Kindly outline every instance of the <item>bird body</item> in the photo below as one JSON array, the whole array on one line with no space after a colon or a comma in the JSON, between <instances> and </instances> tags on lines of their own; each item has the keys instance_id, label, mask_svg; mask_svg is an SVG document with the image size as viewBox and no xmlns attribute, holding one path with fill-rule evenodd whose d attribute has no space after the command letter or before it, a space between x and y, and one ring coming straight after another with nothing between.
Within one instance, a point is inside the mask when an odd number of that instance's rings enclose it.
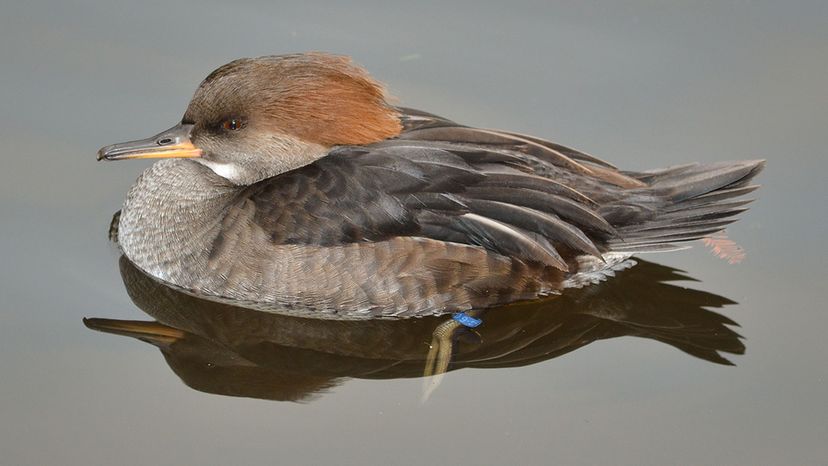
<instances>
[{"instance_id":1,"label":"bird body","mask_svg":"<svg viewBox=\"0 0 828 466\"><path fill-rule=\"evenodd\" d=\"M345 58L318 53L238 60L218 69L202 82L180 124L150 139L101 148L99 158L173 157L150 166L130 189L120 217L118 240L126 256L140 269L162 281L201 296L241 303L271 311L341 319L421 316L488 307L554 294L600 280L626 265L634 253L674 249L677 243L698 239L722 229L747 201L736 199L756 188L749 183L764 165L759 161L695 164L641 173L622 171L590 155L534 137L464 126L431 114L388 104L381 86Z\"/></svg>"}]
</instances>

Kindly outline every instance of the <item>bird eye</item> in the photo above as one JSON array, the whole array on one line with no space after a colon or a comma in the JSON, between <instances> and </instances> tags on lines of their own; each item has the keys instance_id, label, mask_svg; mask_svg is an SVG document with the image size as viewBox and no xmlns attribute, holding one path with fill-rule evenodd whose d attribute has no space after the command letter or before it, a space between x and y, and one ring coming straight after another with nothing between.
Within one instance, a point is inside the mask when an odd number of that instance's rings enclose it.
<instances>
[{"instance_id":1,"label":"bird eye","mask_svg":"<svg viewBox=\"0 0 828 466\"><path fill-rule=\"evenodd\" d=\"M226 130L234 131L240 129L244 126L244 122L240 119L234 118L226 120L222 123L222 127Z\"/></svg>"}]
</instances>

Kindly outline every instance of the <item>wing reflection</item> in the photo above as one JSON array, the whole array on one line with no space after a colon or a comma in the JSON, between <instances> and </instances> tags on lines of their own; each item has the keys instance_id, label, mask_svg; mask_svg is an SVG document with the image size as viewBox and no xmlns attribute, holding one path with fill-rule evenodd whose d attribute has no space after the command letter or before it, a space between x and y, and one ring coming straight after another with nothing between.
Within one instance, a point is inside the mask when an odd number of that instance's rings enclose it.
<instances>
[{"instance_id":1,"label":"wing reflection","mask_svg":"<svg viewBox=\"0 0 828 466\"><path fill-rule=\"evenodd\" d=\"M303 401L351 378L378 379L421 377L434 330L448 320L446 316L404 320L330 321L271 314L200 299L165 286L143 274L122 256L120 262L121 274L132 301L157 321L128 321L94 318L83 321L90 329L137 338L158 347L171 368L187 385L199 391L225 395L280 400ZM734 302L720 296L670 284L675 281L692 280L674 269L641 260L638 265L599 285L568 291L564 296L488 310L484 315L484 324L473 331L465 329L455 336L448 371L467 367L490 368L523 366L554 358L599 340L624 336L635 336L660 341L701 359L720 364L732 364L720 353L743 354L744 346L739 335L729 327L738 324L708 308L719 308Z\"/></svg>"}]
</instances>

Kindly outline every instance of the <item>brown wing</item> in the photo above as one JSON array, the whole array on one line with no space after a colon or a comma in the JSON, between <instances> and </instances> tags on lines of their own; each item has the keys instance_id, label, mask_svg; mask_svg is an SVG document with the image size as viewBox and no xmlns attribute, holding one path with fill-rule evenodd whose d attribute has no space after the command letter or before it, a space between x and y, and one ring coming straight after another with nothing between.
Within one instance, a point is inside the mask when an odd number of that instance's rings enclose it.
<instances>
[{"instance_id":1,"label":"brown wing","mask_svg":"<svg viewBox=\"0 0 828 466\"><path fill-rule=\"evenodd\" d=\"M567 270L569 261L581 254L599 255L606 250L604 244L616 237L615 228L598 213L599 204L575 187L588 176L511 148L493 145L404 139L400 138L368 146L340 147L313 164L255 185L243 193L243 198L256 206L255 223L267 232L273 244L299 244L330 246L361 242L377 242L396 237L415 237L478 246L497 254ZM592 190L601 187L603 199L620 197L620 187L591 179Z\"/></svg>"}]
</instances>

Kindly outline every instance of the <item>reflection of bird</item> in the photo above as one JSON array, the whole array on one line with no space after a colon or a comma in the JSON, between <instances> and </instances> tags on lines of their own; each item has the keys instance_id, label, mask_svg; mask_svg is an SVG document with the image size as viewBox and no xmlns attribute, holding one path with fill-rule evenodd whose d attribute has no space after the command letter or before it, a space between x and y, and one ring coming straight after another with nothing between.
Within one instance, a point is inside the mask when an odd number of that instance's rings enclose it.
<instances>
[{"instance_id":1,"label":"reflection of bird","mask_svg":"<svg viewBox=\"0 0 828 466\"><path fill-rule=\"evenodd\" d=\"M466 127L434 115L389 105L381 86L346 58L313 53L233 61L213 72L200 84L179 125L150 139L107 146L99 151L99 159L166 157L146 171L128 193L119 225L122 250L140 269L168 283L204 295L328 318L406 317L482 308L551 294L598 281L637 252L672 249L674 243L697 239L723 228L747 201L733 200L755 189L749 182L762 169L762 162L748 161L685 166L647 172L623 172L585 153L529 136Z\"/></svg>"},{"instance_id":2,"label":"reflection of bird","mask_svg":"<svg viewBox=\"0 0 828 466\"><path fill-rule=\"evenodd\" d=\"M158 322L123 321L97 318L84 320L87 326L96 330L135 337L158 346L172 369L188 385L200 391L228 395L283 400L302 400L351 378L382 379L421 376L434 330L445 321L435 317L401 320L331 321L260 312L202 299L175 290L151 279L122 257L121 272L132 300ZM688 279L673 269L643 261L636 267L619 273L616 279L549 299L512 305L487 311L484 325L453 340L448 371L466 367L489 368L522 366L554 358L599 340L629 335L661 341L694 356L719 364L730 364L720 353L741 354L745 350L739 336L727 326L737 325L729 319L705 308L719 308L733 302L715 294L673 286L669 282Z\"/></svg>"}]
</instances>

